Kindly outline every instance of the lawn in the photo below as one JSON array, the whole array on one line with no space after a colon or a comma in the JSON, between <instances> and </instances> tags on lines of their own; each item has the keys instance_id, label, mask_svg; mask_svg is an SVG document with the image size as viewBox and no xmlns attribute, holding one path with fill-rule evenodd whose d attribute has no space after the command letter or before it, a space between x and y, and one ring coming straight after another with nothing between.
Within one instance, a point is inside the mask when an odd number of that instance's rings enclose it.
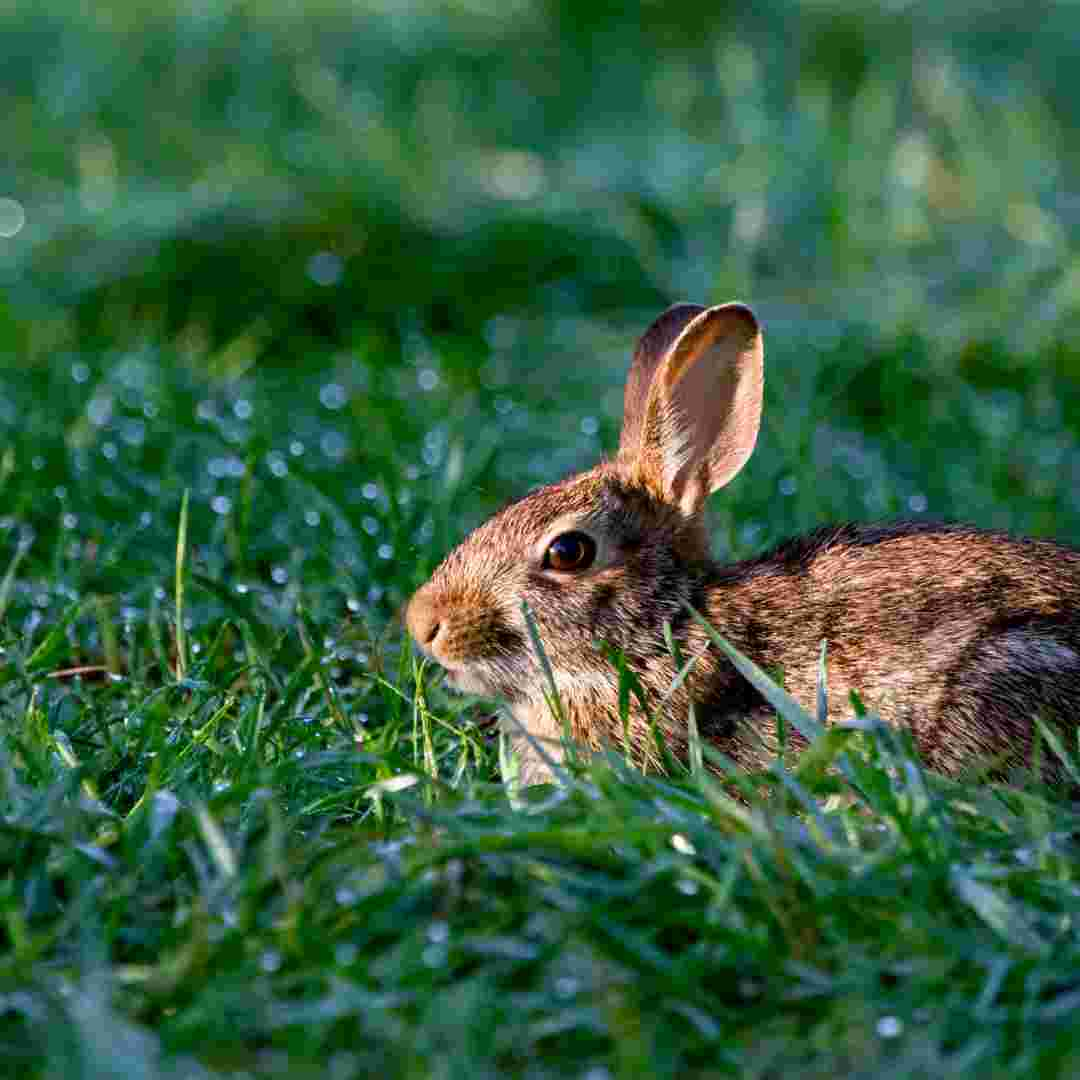
<instances>
[{"instance_id":1,"label":"lawn","mask_svg":"<svg viewBox=\"0 0 1080 1080\"><path fill-rule=\"evenodd\" d=\"M807 757L726 781L683 767L643 777L612 751L514 808L500 782L492 703L449 695L402 638L400 607L455 541L506 498L590 462L616 444L623 378L636 334L671 300L751 302L766 328L766 412L756 456L712 507L716 554L735 559L826 521L936 516L1080 542L1080 17L1071 3L940 5L803 0L720 6L322 0L74 5L0 5L0 108L0 559L0 1073L21 1077L499 1077L1074 1076L1080 1069L1080 816L1068 792L926 773L902 738L862 716L850 737L820 736ZM1044 744L1080 780L1076 745Z\"/></svg>"}]
</instances>

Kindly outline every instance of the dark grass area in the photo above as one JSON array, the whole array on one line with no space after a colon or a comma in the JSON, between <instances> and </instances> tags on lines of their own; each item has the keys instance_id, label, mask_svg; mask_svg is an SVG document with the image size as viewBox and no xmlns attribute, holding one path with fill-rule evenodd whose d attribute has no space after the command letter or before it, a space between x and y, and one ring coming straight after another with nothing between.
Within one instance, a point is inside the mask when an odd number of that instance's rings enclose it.
<instances>
[{"instance_id":1,"label":"dark grass area","mask_svg":"<svg viewBox=\"0 0 1080 1080\"><path fill-rule=\"evenodd\" d=\"M402 643L399 607L462 532L511 495L590 461L616 441L622 378L635 335L671 299L751 301L766 325L766 422L754 460L713 506L717 552L738 558L821 522L901 516L953 518L1080 542L1080 394L1076 51L1080 24L1070 5L859 5L774 2L749 8L652 5L625 11L520 1L503 11L476 1L453 5L100 5L82 16L59 4L0 11L0 101L6 121L0 192L22 206L26 225L0 242L0 1065L21 1077L699 1076L1071 1076L1080 1068L1077 816L1070 792L925 775L896 737L868 726L730 791L701 775L639 776L614 757L579 768L568 786L513 810L500 783L490 704L449 697Z\"/></svg>"}]
</instances>

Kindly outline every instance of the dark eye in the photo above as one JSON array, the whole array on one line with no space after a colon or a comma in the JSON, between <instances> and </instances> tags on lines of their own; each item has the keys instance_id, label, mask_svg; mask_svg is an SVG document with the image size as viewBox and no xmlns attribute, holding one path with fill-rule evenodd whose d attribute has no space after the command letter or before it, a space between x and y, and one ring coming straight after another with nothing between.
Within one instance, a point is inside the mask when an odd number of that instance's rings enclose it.
<instances>
[{"instance_id":1,"label":"dark eye","mask_svg":"<svg viewBox=\"0 0 1080 1080\"><path fill-rule=\"evenodd\" d=\"M559 535L549 545L543 558L543 568L566 572L586 569L594 561L596 554L596 543L584 532L573 531Z\"/></svg>"}]
</instances>

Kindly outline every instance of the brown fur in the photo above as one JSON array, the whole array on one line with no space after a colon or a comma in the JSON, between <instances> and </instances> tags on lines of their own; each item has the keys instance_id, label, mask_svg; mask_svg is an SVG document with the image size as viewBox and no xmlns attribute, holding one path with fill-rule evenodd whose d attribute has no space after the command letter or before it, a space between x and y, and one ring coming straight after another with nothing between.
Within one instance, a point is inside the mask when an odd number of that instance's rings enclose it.
<instances>
[{"instance_id":1,"label":"brown fur","mask_svg":"<svg viewBox=\"0 0 1080 1080\"><path fill-rule=\"evenodd\" d=\"M995 757L1017 765L1029 759L1036 714L1073 730L1080 691L1080 553L1060 545L957 526L914 523L826 528L754 559L725 567L710 561L701 511L705 494L735 472L756 438L757 417L742 416L714 436L715 418L679 403L677 378L658 406L655 387L673 353L693 346L698 384L714 364L729 387L746 365L760 397L760 357L745 350L745 309L702 309L684 305L662 316L642 341L628 383L623 439L617 459L525 496L486 521L449 555L408 607L409 630L463 688L505 699L518 723L557 754L560 731L544 699L545 681L520 608L525 600L535 619L573 736L586 746L623 745L617 674L598 646L603 641L621 650L645 687L651 710L667 697L677 669L663 637L667 622L684 658L700 657L688 679L668 700L659 721L668 743L679 755L686 751L686 718L692 702L702 736L747 768L763 764L776 749L772 712L689 615L688 606L703 612L717 631L760 666L782 674L785 688L808 709L814 704L820 643L827 641L830 717L845 718L853 689L889 723L908 726L929 765L953 773L975 758ZM597 542L597 562L579 573L556 573L541 566L544 547L556 534L584 530ZM631 709L631 748L639 764L656 762L647 718L635 703ZM545 779L549 773L528 742L517 738L525 781ZM684 465L669 452L685 443L693 451ZM663 409L665 420L650 436L647 418ZM678 323L692 327L679 338Z\"/></svg>"}]
</instances>

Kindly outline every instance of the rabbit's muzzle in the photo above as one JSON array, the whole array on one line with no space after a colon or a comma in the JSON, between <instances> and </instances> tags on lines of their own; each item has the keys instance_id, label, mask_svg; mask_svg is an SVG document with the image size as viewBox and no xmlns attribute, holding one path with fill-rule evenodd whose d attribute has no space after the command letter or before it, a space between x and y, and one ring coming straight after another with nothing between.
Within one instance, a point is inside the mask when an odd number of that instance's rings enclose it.
<instances>
[{"instance_id":1,"label":"rabbit's muzzle","mask_svg":"<svg viewBox=\"0 0 1080 1080\"><path fill-rule=\"evenodd\" d=\"M434 583L430 582L415 593L408 605L405 618L408 631L423 652L446 669L452 683L461 690L512 697L520 684L523 663L528 666L524 634L506 623L499 611L486 605L463 605L461 597L451 597Z\"/></svg>"}]
</instances>

